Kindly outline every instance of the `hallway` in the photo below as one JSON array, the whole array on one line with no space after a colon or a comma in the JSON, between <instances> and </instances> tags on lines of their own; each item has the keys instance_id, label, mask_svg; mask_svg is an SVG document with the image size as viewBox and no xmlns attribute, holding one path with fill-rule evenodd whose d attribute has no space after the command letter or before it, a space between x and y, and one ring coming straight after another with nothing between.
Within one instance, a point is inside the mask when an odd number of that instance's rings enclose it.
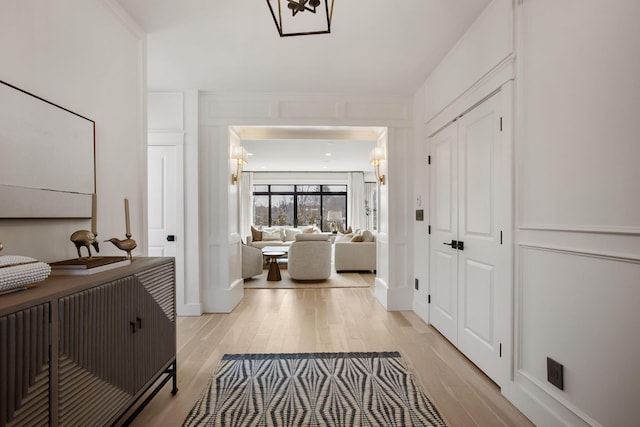
<instances>
[{"instance_id":1,"label":"hallway","mask_svg":"<svg viewBox=\"0 0 640 427\"><path fill-rule=\"evenodd\" d=\"M224 353L269 353L375 351L400 351L426 392L450 426L526 426L532 424L500 394L499 389L437 332L411 312L388 312L376 301L371 288L246 290L243 302L231 314L210 314L199 317L178 317L178 394L172 398L168 385L157 395L135 421L133 426L180 426Z\"/></svg>"}]
</instances>

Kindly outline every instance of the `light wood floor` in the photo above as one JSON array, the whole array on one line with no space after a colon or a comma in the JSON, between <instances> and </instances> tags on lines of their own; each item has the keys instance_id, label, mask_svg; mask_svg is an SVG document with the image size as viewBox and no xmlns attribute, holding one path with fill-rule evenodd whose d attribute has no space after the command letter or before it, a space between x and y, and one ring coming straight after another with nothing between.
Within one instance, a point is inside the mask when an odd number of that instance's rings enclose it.
<instances>
[{"instance_id":1,"label":"light wood floor","mask_svg":"<svg viewBox=\"0 0 640 427\"><path fill-rule=\"evenodd\" d=\"M133 426L180 426L201 392L224 353L281 353L304 352L379 351L400 351L427 394L450 426L528 426L532 425L514 406L501 396L498 388L436 331L412 312L387 312L375 298L371 288L332 288L328 289L245 289L245 298L232 313L178 318L178 394L172 397L168 383L134 421ZM373 274L362 274L373 283Z\"/></svg>"}]
</instances>

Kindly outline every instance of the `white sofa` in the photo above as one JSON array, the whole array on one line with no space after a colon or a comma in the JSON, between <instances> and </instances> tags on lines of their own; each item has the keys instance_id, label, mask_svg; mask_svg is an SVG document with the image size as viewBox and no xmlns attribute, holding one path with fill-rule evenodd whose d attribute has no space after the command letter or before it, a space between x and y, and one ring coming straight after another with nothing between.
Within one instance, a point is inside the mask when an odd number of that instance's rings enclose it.
<instances>
[{"instance_id":1,"label":"white sofa","mask_svg":"<svg viewBox=\"0 0 640 427\"><path fill-rule=\"evenodd\" d=\"M361 230L354 234L348 235L339 235L336 240L334 247L334 259L336 272L345 271L376 271L377 267L376 252L376 239L374 234L367 230Z\"/></svg>"},{"instance_id":2,"label":"white sofa","mask_svg":"<svg viewBox=\"0 0 640 427\"><path fill-rule=\"evenodd\" d=\"M288 273L291 278L297 280L324 280L329 278L331 274L331 244L329 241L329 236L322 234L315 234L303 233L296 235L296 241L291 244L288 254Z\"/></svg>"},{"instance_id":3,"label":"white sofa","mask_svg":"<svg viewBox=\"0 0 640 427\"><path fill-rule=\"evenodd\" d=\"M297 235L302 234L319 234L327 236L330 236L330 233L321 233L317 227L311 226L304 226L296 228L289 226L277 226L273 227L265 227L261 229L252 228L252 236L247 236L246 241L248 245L261 249L268 246L290 246L295 240ZM259 240L256 239L258 236Z\"/></svg>"},{"instance_id":4,"label":"white sofa","mask_svg":"<svg viewBox=\"0 0 640 427\"><path fill-rule=\"evenodd\" d=\"M375 271L377 267L376 262L376 241L372 242L336 242L334 246L335 268L336 272L347 271Z\"/></svg>"}]
</instances>

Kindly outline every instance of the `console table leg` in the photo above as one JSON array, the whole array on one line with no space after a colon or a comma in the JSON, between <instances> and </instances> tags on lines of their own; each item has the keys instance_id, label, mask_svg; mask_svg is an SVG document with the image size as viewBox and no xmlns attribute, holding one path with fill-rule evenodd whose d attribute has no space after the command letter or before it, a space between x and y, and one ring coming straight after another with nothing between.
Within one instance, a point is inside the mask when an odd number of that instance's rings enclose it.
<instances>
[{"instance_id":1,"label":"console table leg","mask_svg":"<svg viewBox=\"0 0 640 427\"><path fill-rule=\"evenodd\" d=\"M173 378L172 383L172 387L171 394L174 395L178 392L177 383L177 365L175 361L174 360L172 374Z\"/></svg>"},{"instance_id":2,"label":"console table leg","mask_svg":"<svg viewBox=\"0 0 640 427\"><path fill-rule=\"evenodd\" d=\"M173 380L172 395L174 395L178 392L177 385L177 362L175 359L172 364L167 367L163 373L166 375L156 386L153 390L147 397L133 412L126 420L122 426L125 427L129 426L132 422L142 411L146 406L172 377ZM125 413L129 411L137 402L133 402L129 407ZM156 383L153 383L146 389L148 390Z\"/></svg>"}]
</instances>

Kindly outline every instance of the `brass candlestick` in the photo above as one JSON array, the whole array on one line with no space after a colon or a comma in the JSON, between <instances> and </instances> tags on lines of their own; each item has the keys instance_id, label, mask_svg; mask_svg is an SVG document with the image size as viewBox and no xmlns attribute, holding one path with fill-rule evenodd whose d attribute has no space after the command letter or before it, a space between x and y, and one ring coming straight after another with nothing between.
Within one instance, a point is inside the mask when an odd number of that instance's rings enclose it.
<instances>
[{"instance_id":1,"label":"brass candlestick","mask_svg":"<svg viewBox=\"0 0 640 427\"><path fill-rule=\"evenodd\" d=\"M124 199L125 221L126 230L125 234L126 238L125 240L121 240L117 238L112 238L106 241L112 242L117 248L127 252L127 256L129 260L133 260L132 259L131 251L137 247L137 242L133 239L131 239L130 225L130 221L129 202L127 198Z\"/></svg>"}]
</instances>

